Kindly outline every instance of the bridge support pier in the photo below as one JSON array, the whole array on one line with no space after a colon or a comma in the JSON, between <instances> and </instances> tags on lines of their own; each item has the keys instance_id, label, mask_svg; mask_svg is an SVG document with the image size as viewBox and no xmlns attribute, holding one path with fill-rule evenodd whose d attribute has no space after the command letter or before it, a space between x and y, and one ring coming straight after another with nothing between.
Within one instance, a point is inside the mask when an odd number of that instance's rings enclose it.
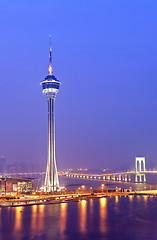
<instances>
[{"instance_id":1,"label":"bridge support pier","mask_svg":"<svg viewBox=\"0 0 157 240\"><path fill-rule=\"evenodd\" d=\"M113 175L112 180L115 180L115 176L114 177Z\"/></svg>"},{"instance_id":2,"label":"bridge support pier","mask_svg":"<svg viewBox=\"0 0 157 240\"><path fill-rule=\"evenodd\" d=\"M139 178L139 182L142 182L142 175L143 177L143 182L146 182L146 178L145 171L146 170L145 163L145 157L136 157L135 160L135 169L136 173L135 178L135 182L138 182L138 178ZM143 168L142 166L143 163Z\"/></svg>"},{"instance_id":3,"label":"bridge support pier","mask_svg":"<svg viewBox=\"0 0 157 240\"><path fill-rule=\"evenodd\" d=\"M144 182L146 182L146 177L144 173Z\"/></svg>"},{"instance_id":4,"label":"bridge support pier","mask_svg":"<svg viewBox=\"0 0 157 240\"><path fill-rule=\"evenodd\" d=\"M145 174L136 173L135 178L135 182L140 182L141 184L141 182L146 182L146 178ZM143 177L143 181L142 181L142 177ZM138 180L139 178L139 181Z\"/></svg>"},{"instance_id":5,"label":"bridge support pier","mask_svg":"<svg viewBox=\"0 0 157 240\"><path fill-rule=\"evenodd\" d=\"M127 175L125 175L125 181L127 181Z\"/></svg>"}]
</instances>

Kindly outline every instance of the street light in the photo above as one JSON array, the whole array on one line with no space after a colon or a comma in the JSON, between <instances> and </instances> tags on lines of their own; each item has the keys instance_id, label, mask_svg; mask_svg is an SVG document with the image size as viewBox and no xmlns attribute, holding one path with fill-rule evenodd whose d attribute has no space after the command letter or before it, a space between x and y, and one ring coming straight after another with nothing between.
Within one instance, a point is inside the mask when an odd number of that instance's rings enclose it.
<instances>
[{"instance_id":1,"label":"street light","mask_svg":"<svg viewBox=\"0 0 157 240\"><path fill-rule=\"evenodd\" d=\"M103 193L104 185L104 184L101 184L102 191Z\"/></svg>"}]
</instances>

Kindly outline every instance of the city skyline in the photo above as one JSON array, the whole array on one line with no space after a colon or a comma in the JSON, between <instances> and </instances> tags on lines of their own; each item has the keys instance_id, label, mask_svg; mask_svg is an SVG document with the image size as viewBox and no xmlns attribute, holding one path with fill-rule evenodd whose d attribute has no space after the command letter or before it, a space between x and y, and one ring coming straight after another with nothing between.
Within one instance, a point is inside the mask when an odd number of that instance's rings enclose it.
<instances>
[{"instance_id":1,"label":"city skyline","mask_svg":"<svg viewBox=\"0 0 157 240\"><path fill-rule=\"evenodd\" d=\"M128 168L132 168L135 156L145 156L151 167L157 168L156 156L157 128L156 124L157 118L156 110L157 102L156 92L157 82L157 74L156 70L157 54L156 43L157 39L156 24L157 19L155 11L157 4L154 0L149 6L147 2L117 1L110 2L102 1L96 4L92 1L84 3L83 1L72 3L68 1L62 4L54 2L46 5L40 2L31 4L31 9L28 3L21 3L17 1L6 7L6 3L1 3L0 19L3 24L1 28L1 58L0 62L1 78L0 113L1 123L0 153L10 162L33 162L41 164L46 163L47 135L47 117L44 113L47 106L41 93L40 79L44 78L47 66L46 62L48 51L48 36L52 32L53 53L52 57L56 74L59 79L63 79L62 86L62 91L56 103L56 130L57 134L56 139L58 166L59 170L66 168L78 168L82 167L89 168Z\"/></svg>"}]
</instances>

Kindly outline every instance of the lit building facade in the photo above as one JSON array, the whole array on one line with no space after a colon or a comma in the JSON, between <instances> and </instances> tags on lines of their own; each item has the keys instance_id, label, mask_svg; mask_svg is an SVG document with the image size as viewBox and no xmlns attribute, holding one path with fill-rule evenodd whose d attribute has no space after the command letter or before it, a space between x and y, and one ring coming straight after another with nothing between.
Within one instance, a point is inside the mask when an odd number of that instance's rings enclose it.
<instances>
[{"instance_id":1,"label":"lit building facade","mask_svg":"<svg viewBox=\"0 0 157 240\"><path fill-rule=\"evenodd\" d=\"M47 192L52 192L56 191L60 189L59 184L57 169L56 163L55 150L55 102L56 96L59 90L60 84L61 84L59 80L53 75L52 62L52 57L51 40L51 36L50 38L50 47L49 60L48 75L41 83L43 91L44 95L45 94L48 105L48 153L47 166L45 180L44 191Z\"/></svg>"},{"instance_id":2,"label":"lit building facade","mask_svg":"<svg viewBox=\"0 0 157 240\"><path fill-rule=\"evenodd\" d=\"M24 178L12 177L0 177L0 195L2 194L19 193L31 193L32 191L33 183L31 183L37 180L35 179Z\"/></svg>"}]
</instances>

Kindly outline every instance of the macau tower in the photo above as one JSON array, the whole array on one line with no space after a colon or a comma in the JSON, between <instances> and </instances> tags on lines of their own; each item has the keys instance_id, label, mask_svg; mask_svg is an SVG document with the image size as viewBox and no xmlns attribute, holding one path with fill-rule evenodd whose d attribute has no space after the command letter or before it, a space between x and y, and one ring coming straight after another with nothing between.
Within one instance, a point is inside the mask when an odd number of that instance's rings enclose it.
<instances>
[{"instance_id":1,"label":"macau tower","mask_svg":"<svg viewBox=\"0 0 157 240\"><path fill-rule=\"evenodd\" d=\"M44 192L52 192L60 190L57 170L55 152L55 101L57 93L58 93L61 82L53 75L52 62L52 56L51 39L51 35L50 37L50 44L49 61L48 74L45 78L41 83L43 91L44 95L45 94L48 105L48 153L47 166L45 179Z\"/></svg>"}]
</instances>

